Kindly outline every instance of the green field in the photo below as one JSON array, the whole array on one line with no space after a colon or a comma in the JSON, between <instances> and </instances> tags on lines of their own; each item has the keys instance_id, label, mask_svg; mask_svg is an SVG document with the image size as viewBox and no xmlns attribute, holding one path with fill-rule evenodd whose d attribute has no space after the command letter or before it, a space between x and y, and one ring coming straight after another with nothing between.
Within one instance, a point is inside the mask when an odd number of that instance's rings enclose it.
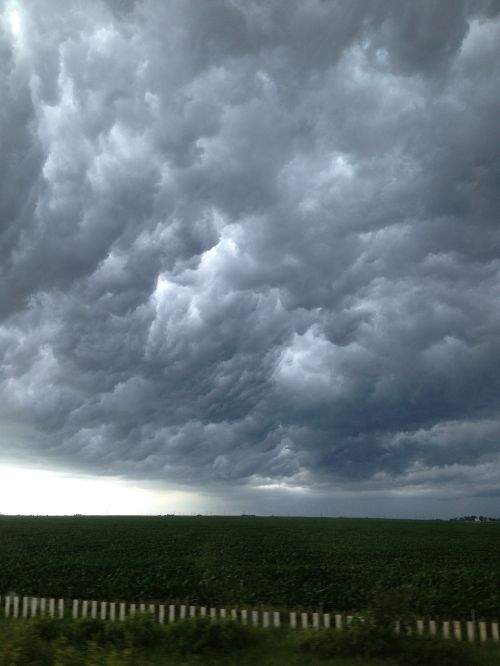
<instances>
[{"instance_id":1,"label":"green field","mask_svg":"<svg viewBox=\"0 0 500 666\"><path fill-rule=\"evenodd\" d=\"M500 524L472 524L451 522L312 518L237 517L0 517L0 595L12 591L24 595L113 600L174 600L203 605L237 604L251 606L292 607L329 610L358 610L366 607L377 590L404 587L414 613L455 618L469 617L473 608L479 618L500 618Z\"/></svg>"}]
</instances>

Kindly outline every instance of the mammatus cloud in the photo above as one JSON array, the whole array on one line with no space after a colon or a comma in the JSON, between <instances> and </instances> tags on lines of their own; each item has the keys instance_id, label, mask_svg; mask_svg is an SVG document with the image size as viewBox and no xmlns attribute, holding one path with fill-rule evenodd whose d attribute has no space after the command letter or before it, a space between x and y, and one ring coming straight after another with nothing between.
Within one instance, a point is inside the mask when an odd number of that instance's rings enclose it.
<instances>
[{"instance_id":1,"label":"mammatus cloud","mask_svg":"<svg viewBox=\"0 0 500 666\"><path fill-rule=\"evenodd\" d=\"M292 2L246 1L89 2L84 11L75 4L11 0L3 6L0 40L1 149L0 214L0 414L4 457L44 460L49 465L239 494L257 487L301 488L316 492L430 492L443 497L493 494L500 481L500 351L499 116L500 2ZM14 435L22 426L30 436Z\"/></svg>"}]
</instances>

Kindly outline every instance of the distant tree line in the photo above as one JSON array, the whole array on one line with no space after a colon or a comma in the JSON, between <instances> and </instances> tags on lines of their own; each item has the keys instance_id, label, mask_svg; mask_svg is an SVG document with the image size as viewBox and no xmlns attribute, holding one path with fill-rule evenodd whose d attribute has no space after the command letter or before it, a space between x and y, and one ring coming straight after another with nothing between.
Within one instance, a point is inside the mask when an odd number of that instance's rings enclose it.
<instances>
[{"instance_id":1,"label":"distant tree line","mask_svg":"<svg viewBox=\"0 0 500 666\"><path fill-rule=\"evenodd\" d=\"M463 516L456 518L452 518L451 521L474 522L479 522L483 523L494 522L500 522L500 518L494 518L481 515L477 516L478 515L469 515L467 516Z\"/></svg>"}]
</instances>

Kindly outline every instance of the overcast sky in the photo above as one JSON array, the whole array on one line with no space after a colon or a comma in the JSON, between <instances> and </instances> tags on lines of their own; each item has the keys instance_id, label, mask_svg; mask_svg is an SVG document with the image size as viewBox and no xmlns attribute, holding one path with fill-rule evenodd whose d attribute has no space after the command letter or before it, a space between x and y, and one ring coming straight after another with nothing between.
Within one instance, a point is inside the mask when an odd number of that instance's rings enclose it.
<instances>
[{"instance_id":1,"label":"overcast sky","mask_svg":"<svg viewBox=\"0 0 500 666\"><path fill-rule=\"evenodd\" d=\"M62 487L49 512L97 512L89 497L108 482L126 511L200 511L347 515L448 516L474 512L500 515L500 8L499 0L167 0L107 1L5 0L0 17L0 457L5 477L20 480L0 493L0 511L44 512L43 487ZM139 491L156 499L136 503ZM84 486L75 505L77 479Z\"/></svg>"}]
</instances>

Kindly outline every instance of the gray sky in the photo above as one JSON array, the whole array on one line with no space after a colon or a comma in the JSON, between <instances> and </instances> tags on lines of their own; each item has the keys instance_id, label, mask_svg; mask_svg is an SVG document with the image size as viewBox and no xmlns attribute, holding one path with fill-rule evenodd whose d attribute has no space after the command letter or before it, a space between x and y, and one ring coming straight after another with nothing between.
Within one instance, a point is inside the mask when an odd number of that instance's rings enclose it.
<instances>
[{"instance_id":1,"label":"gray sky","mask_svg":"<svg viewBox=\"0 0 500 666\"><path fill-rule=\"evenodd\" d=\"M193 510L380 515L456 515L473 510L500 516L500 1L202 0L56 2L49 0L5 0L0 19L0 454L3 464L133 481L145 488L191 493Z\"/></svg>"}]
</instances>

